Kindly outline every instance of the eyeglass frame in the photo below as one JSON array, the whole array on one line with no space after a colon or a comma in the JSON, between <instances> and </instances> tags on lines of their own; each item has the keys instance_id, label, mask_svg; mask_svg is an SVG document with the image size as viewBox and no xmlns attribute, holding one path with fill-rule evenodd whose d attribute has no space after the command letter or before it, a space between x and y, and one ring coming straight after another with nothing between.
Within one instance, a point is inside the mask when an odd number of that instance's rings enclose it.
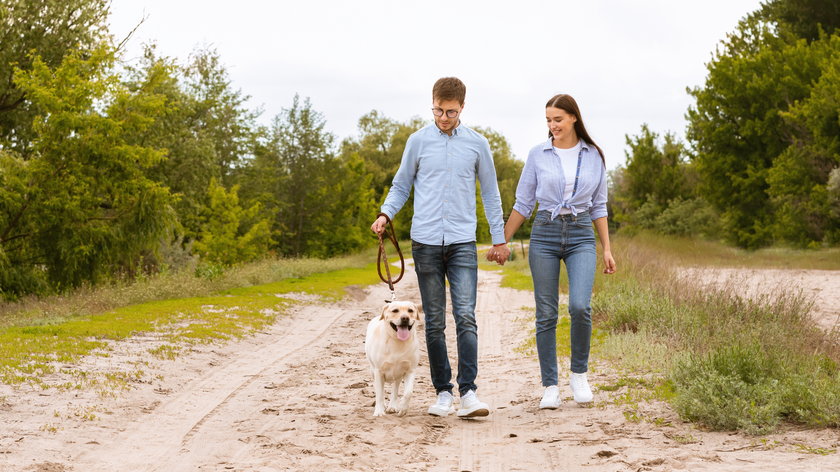
<instances>
[{"instance_id":1,"label":"eyeglass frame","mask_svg":"<svg viewBox=\"0 0 840 472\"><path fill-rule=\"evenodd\" d=\"M459 116L461 110L444 110L439 107L434 107L430 109L432 110L434 116L441 117L446 113L447 118L453 119Z\"/></svg>"}]
</instances>

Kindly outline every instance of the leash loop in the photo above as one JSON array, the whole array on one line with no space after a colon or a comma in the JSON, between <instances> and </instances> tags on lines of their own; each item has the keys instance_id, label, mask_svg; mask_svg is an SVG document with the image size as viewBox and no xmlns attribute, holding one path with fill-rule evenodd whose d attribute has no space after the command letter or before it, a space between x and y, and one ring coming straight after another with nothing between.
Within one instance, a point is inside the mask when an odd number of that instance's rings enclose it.
<instances>
[{"instance_id":1,"label":"leash loop","mask_svg":"<svg viewBox=\"0 0 840 472\"><path fill-rule=\"evenodd\" d=\"M391 220L385 213L379 213L376 217L385 216L390 230L386 229L382 233L378 234L379 246L377 260L377 271L380 279L388 285L391 293L391 300L385 302L393 302L396 298L394 285L402 279L405 269L405 265L404 258L399 246ZM383 234L387 237L396 250L400 261L400 271L397 278L393 280L390 270L390 266L388 263L384 243L384 239ZM386 276L383 276L382 269L383 264L385 267Z\"/></svg>"}]
</instances>

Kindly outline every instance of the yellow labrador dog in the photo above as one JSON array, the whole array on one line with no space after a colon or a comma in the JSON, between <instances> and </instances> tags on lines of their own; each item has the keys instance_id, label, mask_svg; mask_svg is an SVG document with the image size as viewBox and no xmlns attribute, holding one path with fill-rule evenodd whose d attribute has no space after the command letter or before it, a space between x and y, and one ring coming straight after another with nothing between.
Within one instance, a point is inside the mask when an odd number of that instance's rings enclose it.
<instances>
[{"instance_id":1,"label":"yellow labrador dog","mask_svg":"<svg viewBox=\"0 0 840 472\"><path fill-rule=\"evenodd\" d=\"M415 378L415 369L418 365L420 357L419 344L416 331L421 322L421 309L411 302L401 301L387 303L383 308L381 314L373 318L368 325L365 343L365 351L374 377L375 403L374 416L382 416L387 412L402 416L407 413L409 400L413 390ZM388 409L384 408L384 387L386 382L393 383ZM400 384L404 380L405 386L402 398L398 400Z\"/></svg>"}]
</instances>

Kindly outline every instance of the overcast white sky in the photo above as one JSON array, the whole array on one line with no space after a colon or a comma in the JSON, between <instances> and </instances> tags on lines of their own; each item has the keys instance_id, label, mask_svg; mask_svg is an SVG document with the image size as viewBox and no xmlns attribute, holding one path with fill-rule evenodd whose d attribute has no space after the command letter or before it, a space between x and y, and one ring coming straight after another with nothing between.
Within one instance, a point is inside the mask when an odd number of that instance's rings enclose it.
<instances>
[{"instance_id":1,"label":"overcast white sky","mask_svg":"<svg viewBox=\"0 0 840 472\"><path fill-rule=\"evenodd\" d=\"M290 106L295 93L311 99L313 108L325 115L327 129L340 139L357 135L357 119L375 108L394 120L405 121L416 115L431 121L431 87L438 77L457 76L467 84L466 106L461 118L464 125L490 127L506 136L517 158L524 160L530 147L548 138L543 105L557 92L576 97L589 133L605 152L609 169L625 162L625 134L637 134L644 122L660 134L670 130L684 136L686 111L692 101L685 88L704 84L707 64L716 46L744 15L759 8L761 0L674 0L504 1L490 0L444 1L354 0L234 1L204 0L112 0L111 31L120 40L144 17L148 17L129 44L127 58L138 56L142 43L156 41L159 53L185 61L198 45L217 48L235 86L251 97L250 107L263 107L262 123Z\"/></svg>"}]
</instances>

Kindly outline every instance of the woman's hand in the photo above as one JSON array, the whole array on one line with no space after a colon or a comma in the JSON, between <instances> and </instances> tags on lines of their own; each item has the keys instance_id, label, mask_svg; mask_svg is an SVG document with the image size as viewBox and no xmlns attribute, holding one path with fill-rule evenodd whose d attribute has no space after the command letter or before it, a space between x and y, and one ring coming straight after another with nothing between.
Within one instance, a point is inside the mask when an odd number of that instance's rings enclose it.
<instances>
[{"instance_id":1,"label":"woman's hand","mask_svg":"<svg viewBox=\"0 0 840 472\"><path fill-rule=\"evenodd\" d=\"M611 253L612 252L608 250L604 251L603 258L605 267L603 273L606 274L612 274L616 272L616 264L614 259Z\"/></svg>"}]
</instances>

